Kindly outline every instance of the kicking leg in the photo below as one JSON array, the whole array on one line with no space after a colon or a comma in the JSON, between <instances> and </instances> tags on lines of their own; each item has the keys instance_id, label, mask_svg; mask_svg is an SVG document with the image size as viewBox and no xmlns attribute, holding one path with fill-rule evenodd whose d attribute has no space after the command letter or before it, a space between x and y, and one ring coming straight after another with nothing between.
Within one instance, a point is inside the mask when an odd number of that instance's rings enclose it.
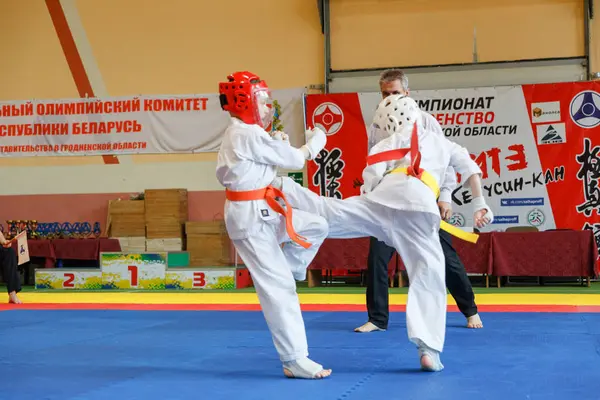
<instances>
[{"instance_id":1,"label":"kicking leg","mask_svg":"<svg viewBox=\"0 0 600 400\"><path fill-rule=\"evenodd\" d=\"M296 290L296 285L290 269L277 240L277 225L264 224L258 234L245 239L232 241L248 269L252 277L265 319L272 335L273 341L284 367L284 374L289 377L316 379L324 378L331 374L331 370L326 370L320 365L308 359L308 347L304 323Z\"/></svg>"},{"instance_id":2,"label":"kicking leg","mask_svg":"<svg viewBox=\"0 0 600 400\"><path fill-rule=\"evenodd\" d=\"M306 279L307 269L310 263L311 263L328 234L328 225L326 220L322 217L296 209L293 212L293 225L295 230L299 235L304 237L312 245L307 249L303 248L295 242L291 241L285 229L285 220L282 220L282 224L279 229L280 231L280 237L279 242L284 243L283 248L283 252L291 268L292 274L297 281L303 281Z\"/></svg>"},{"instance_id":3,"label":"kicking leg","mask_svg":"<svg viewBox=\"0 0 600 400\"><path fill-rule=\"evenodd\" d=\"M278 177L273 181L273 186L278 187L285 195L290 205L294 208L324 217L329 226L328 238L347 239L374 236L381 239L383 235L379 216L383 206L372 202L361 196L355 196L343 200L335 198L320 196L298 184L290 178L284 177Z\"/></svg>"},{"instance_id":4,"label":"kicking leg","mask_svg":"<svg viewBox=\"0 0 600 400\"><path fill-rule=\"evenodd\" d=\"M428 213L404 211L394 211L391 220L393 230L390 235L406 267L410 282L408 295L406 315L409 339L418 346L421 365L422 369L428 371L441 371L443 367L439 356L443 349L445 338L447 297L446 290L444 257L439 238L438 232L440 220L438 216Z\"/></svg>"}]
</instances>

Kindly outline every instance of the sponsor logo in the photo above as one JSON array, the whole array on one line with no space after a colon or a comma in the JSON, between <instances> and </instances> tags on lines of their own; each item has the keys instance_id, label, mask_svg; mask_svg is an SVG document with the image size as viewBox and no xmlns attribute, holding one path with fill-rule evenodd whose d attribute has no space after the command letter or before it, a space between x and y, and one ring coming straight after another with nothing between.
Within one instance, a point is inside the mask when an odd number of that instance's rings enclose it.
<instances>
[{"instance_id":1,"label":"sponsor logo","mask_svg":"<svg viewBox=\"0 0 600 400\"><path fill-rule=\"evenodd\" d=\"M261 209L261 213L263 217L265 217L269 216L269 211L266 209Z\"/></svg>"},{"instance_id":2,"label":"sponsor logo","mask_svg":"<svg viewBox=\"0 0 600 400\"><path fill-rule=\"evenodd\" d=\"M543 206L545 202L545 198L512 198L508 199L501 199L501 206L505 207L506 206Z\"/></svg>"},{"instance_id":3,"label":"sponsor logo","mask_svg":"<svg viewBox=\"0 0 600 400\"><path fill-rule=\"evenodd\" d=\"M545 216L543 212L539 209L535 208L536 209L533 209L528 213L527 218L528 223L532 226L537 227L541 226L545 221Z\"/></svg>"},{"instance_id":4,"label":"sponsor logo","mask_svg":"<svg viewBox=\"0 0 600 400\"><path fill-rule=\"evenodd\" d=\"M570 104L570 114L571 118L575 124L582 128L590 129L600 125L600 95L596 91L587 90L579 93L573 98Z\"/></svg>"},{"instance_id":5,"label":"sponsor logo","mask_svg":"<svg viewBox=\"0 0 600 400\"><path fill-rule=\"evenodd\" d=\"M329 102L326 102L319 105L313 112L312 119L313 126L320 128L328 135L333 135L339 131L343 125L344 121L344 114L340 107L333 103Z\"/></svg>"},{"instance_id":6,"label":"sponsor logo","mask_svg":"<svg viewBox=\"0 0 600 400\"><path fill-rule=\"evenodd\" d=\"M564 123L556 123L552 124L537 125L537 141L539 145L549 144L566 143L566 131Z\"/></svg>"},{"instance_id":7,"label":"sponsor logo","mask_svg":"<svg viewBox=\"0 0 600 400\"><path fill-rule=\"evenodd\" d=\"M532 123L552 122L561 121L560 104L559 100L552 102L532 103L531 107Z\"/></svg>"},{"instance_id":8,"label":"sponsor logo","mask_svg":"<svg viewBox=\"0 0 600 400\"><path fill-rule=\"evenodd\" d=\"M464 227L466 222L465 218L462 214L458 213L454 213L450 218L448 222L450 224L457 227Z\"/></svg>"},{"instance_id":9,"label":"sponsor logo","mask_svg":"<svg viewBox=\"0 0 600 400\"><path fill-rule=\"evenodd\" d=\"M494 216L494 220L493 220L492 224L514 224L519 222L519 216Z\"/></svg>"}]
</instances>

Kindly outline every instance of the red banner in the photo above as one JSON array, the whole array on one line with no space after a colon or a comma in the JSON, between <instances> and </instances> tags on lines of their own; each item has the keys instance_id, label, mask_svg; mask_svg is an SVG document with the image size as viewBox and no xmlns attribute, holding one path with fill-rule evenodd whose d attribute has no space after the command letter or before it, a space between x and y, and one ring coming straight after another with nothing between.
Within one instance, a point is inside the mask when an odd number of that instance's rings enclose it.
<instances>
[{"instance_id":1,"label":"red banner","mask_svg":"<svg viewBox=\"0 0 600 400\"><path fill-rule=\"evenodd\" d=\"M556 225L557 228L584 229L593 229L598 238L600 231L600 189L598 185L600 177L600 106L600 82L582 82L539 85L528 85L523 87L527 108L532 110L531 115L533 131L536 131L541 108L536 109L535 104L556 104L556 111L565 127L558 134L557 139L564 142L559 146L549 146L538 143L537 149L542 168L549 171L563 171L564 179L558 184L546 185ZM562 124L558 123L554 128L555 130Z\"/></svg>"},{"instance_id":2,"label":"red banner","mask_svg":"<svg viewBox=\"0 0 600 400\"><path fill-rule=\"evenodd\" d=\"M345 198L359 194L362 178L362 171L366 165L366 157L368 152L367 135L358 94L353 93L349 94L323 95L314 96L310 95L306 97L306 117L308 128L312 129L316 126L324 130L327 135L327 144L316 159L308 164L307 168L308 176L308 187L313 191L323 196Z\"/></svg>"},{"instance_id":3,"label":"red banner","mask_svg":"<svg viewBox=\"0 0 600 400\"><path fill-rule=\"evenodd\" d=\"M483 192L495 214L494 224L488 230L503 230L511 226L533 226L541 230L558 229L593 230L600 245L600 82L565 83L444 90L413 91L410 95L417 100L421 109L433 115L440 123L446 137L468 149L483 171ZM322 195L343 198L359 194L361 174L366 164L367 146L368 141L366 131L381 97L379 93L312 95L306 96L306 119L309 127L320 126L328 135L327 147L317 159L308 166L309 188ZM471 226L470 192L459 184L453 193L454 215L452 223L458 226Z\"/></svg>"}]
</instances>

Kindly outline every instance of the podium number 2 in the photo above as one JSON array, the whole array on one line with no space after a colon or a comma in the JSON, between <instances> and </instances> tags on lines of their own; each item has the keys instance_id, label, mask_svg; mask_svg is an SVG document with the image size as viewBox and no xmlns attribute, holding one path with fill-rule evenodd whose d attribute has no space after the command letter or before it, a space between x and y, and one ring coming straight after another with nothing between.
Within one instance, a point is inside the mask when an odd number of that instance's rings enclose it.
<instances>
[{"instance_id":1,"label":"podium number 2","mask_svg":"<svg viewBox=\"0 0 600 400\"><path fill-rule=\"evenodd\" d=\"M73 288L74 286L73 282L75 277L76 276L72 273L65 273L64 276L65 279L63 283L63 287L67 288Z\"/></svg>"},{"instance_id":2,"label":"podium number 2","mask_svg":"<svg viewBox=\"0 0 600 400\"><path fill-rule=\"evenodd\" d=\"M206 285L205 278L205 273L203 272L194 272L193 277L193 286L196 287L203 287Z\"/></svg>"},{"instance_id":3,"label":"podium number 2","mask_svg":"<svg viewBox=\"0 0 600 400\"><path fill-rule=\"evenodd\" d=\"M130 284L133 288L134 287L138 286L138 267L136 266L128 266L128 270L130 273Z\"/></svg>"}]
</instances>

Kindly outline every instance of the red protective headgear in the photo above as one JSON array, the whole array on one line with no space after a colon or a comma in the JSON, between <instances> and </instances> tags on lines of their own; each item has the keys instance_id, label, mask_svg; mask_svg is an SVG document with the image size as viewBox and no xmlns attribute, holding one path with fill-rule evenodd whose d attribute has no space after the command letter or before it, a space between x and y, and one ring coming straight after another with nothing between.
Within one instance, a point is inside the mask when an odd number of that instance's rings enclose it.
<instances>
[{"instance_id":1,"label":"red protective headgear","mask_svg":"<svg viewBox=\"0 0 600 400\"><path fill-rule=\"evenodd\" d=\"M223 82L219 83L220 104L223 110L228 111L247 124L257 124L266 129L272 122L274 111L270 92L266 83L256 75L247 71L236 72L228 76L228 82Z\"/></svg>"}]
</instances>

